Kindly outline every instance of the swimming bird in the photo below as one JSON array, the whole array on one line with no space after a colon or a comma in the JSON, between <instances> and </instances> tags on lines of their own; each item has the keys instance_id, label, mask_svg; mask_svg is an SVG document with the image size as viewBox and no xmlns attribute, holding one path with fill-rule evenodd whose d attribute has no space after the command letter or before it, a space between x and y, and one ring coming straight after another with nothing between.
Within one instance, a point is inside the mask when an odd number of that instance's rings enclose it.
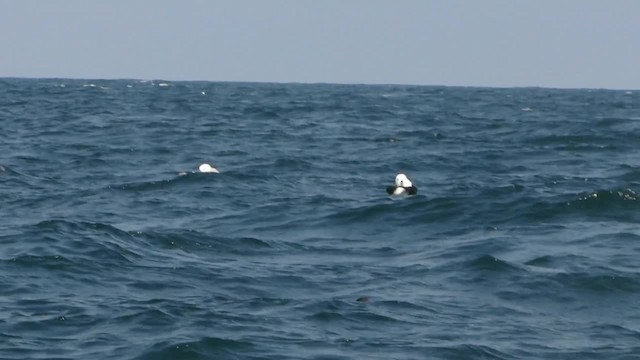
<instances>
[{"instance_id":1,"label":"swimming bird","mask_svg":"<svg viewBox=\"0 0 640 360\"><path fill-rule=\"evenodd\" d=\"M216 168L211 166L210 164L204 163L199 166L199 171L203 173L219 173L219 172Z\"/></svg>"},{"instance_id":2,"label":"swimming bird","mask_svg":"<svg viewBox=\"0 0 640 360\"><path fill-rule=\"evenodd\" d=\"M387 186L387 193L390 195L416 195L418 190L412 183L405 174L400 173L396 176L395 181L395 186Z\"/></svg>"}]
</instances>

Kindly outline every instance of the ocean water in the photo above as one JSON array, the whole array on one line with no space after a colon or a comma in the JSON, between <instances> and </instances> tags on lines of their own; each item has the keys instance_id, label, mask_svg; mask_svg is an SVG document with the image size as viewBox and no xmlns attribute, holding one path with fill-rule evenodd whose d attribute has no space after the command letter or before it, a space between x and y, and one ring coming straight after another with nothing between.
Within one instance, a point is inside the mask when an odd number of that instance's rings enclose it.
<instances>
[{"instance_id":1,"label":"ocean water","mask_svg":"<svg viewBox=\"0 0 640 360\"><path fill-rule=\"evenodd\" d=\"M43 79L0 79L0 359L640 359L640 91L390 86ZM417 196L392 198L384 191L401 171L420 189ZM200 163L212 163L220 174L197 173Z\"/></svg>"}]
</instances>

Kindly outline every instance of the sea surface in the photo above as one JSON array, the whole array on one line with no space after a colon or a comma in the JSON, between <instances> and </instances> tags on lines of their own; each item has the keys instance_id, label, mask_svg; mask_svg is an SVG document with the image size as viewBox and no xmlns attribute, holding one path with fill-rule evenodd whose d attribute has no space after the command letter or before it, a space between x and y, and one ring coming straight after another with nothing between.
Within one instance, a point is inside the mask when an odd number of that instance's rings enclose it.
<instances>
[{"instance_id":1,"label":"sea surface","mask_svg":"<svg viewBox=\"0 0 640 360\"><path fill-rule=\"evenodd\" d=\"M581 89L432 87L426 86L239 83L118 80L0 79L0 359L617 359L640 359L640 91ZM398 173L405 173L419 190L417 196L389 197L385 191ZM197 172L203 162L218 167L220 174Z\"/></svg>"}]
</instances>

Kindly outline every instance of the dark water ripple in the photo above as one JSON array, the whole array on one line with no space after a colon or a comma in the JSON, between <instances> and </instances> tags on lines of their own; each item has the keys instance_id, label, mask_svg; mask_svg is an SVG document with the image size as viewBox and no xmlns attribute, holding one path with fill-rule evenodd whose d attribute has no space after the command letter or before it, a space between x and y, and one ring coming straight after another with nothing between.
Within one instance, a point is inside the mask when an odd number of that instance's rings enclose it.
<instances>
[{"instance_id":1,"label":"dark water ripple","mask_svg":"<svg viewBox=\"0 0 640 360\"><path fill-rule=\"evenodd\" d=\"M551 359L636 359L640 353L640 267L637 262L640 214L640 158L640 91L473 88L140 81L134 80L0 79L0 343L1 359ZM406 172L421 191L415 198L389 199L384 191L397 172ZM204 174L194 171L205 161L219 167L221 174Z\"/></svg>"}]
</instances>

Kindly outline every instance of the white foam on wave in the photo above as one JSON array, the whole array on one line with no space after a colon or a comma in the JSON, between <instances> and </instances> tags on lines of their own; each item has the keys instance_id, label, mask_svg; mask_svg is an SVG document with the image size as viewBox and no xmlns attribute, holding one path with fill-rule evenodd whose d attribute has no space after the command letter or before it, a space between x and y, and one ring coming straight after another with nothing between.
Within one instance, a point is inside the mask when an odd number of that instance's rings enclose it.
<instances>
[{"instance_id":1,"label":"white foam on wave","mask_svg":"<svg viewBox=\"0 0 640 360\"><path fill-rule=\"evenodd\" d=\"M109 88L107 87L106 87L98 85L91 83L87 84L84 84L83 87L86 88L99 88L105 90Z\"/></svg>"}]
</instances>

